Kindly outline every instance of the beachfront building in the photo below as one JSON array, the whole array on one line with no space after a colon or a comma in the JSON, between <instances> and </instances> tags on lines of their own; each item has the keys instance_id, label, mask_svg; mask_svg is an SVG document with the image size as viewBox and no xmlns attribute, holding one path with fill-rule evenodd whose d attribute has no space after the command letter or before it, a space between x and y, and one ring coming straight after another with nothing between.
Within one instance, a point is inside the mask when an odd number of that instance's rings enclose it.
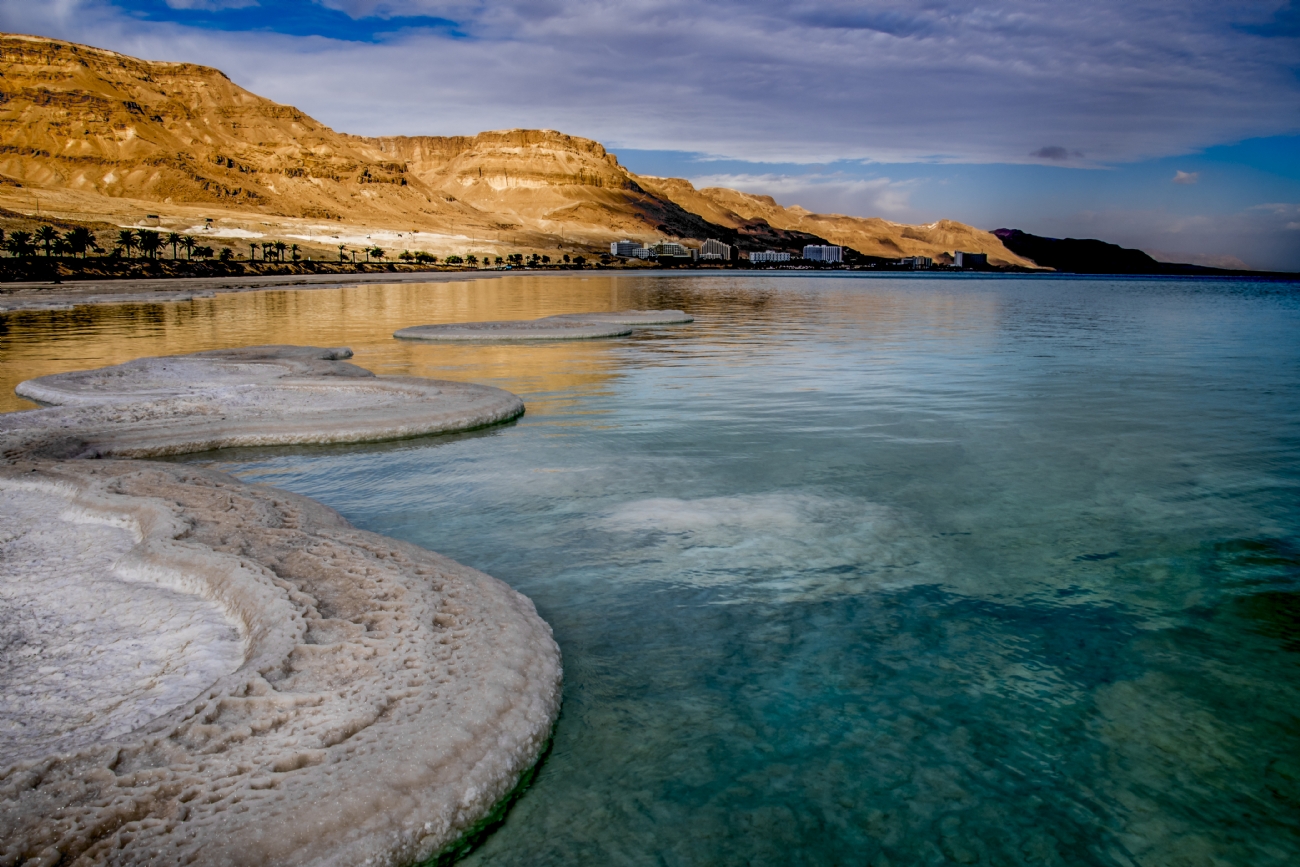
<instances>
[{"instance_id":1,"label":"beachfront building","mask_svg":"<svg viewBox=\"0 0 1300 867\"><path fill-rule=\"evenodd\" d=\"M791 258L791 254L787 252L779 252L769 250L760 252L750 252L749 257L750 263L781 262L789 262Z\"/></svg>"},{"instance_id":2,"label":"beachfront building","mask_svg":"<svg viewBox=\"0 0 1300 867\"><path fill-rule=\"evenodd\" d=\"M808 245L803 248L802 258L809 261L828 262L843 262L842 247L838 246L824 245Z\"/></svg>"},{"instance_id":3,"label":"beachfront building","mask_svg":"<svg viewBox=\"0 0 1300 867\"><path fill-rule=\"evenodd\" d=\"M987 253L978 253L958 251L954 253L954 266L961 268L988 268Z\"/></svg>"},{"instance_id":4,"label":"beachfront building","mask_svg":"<svg viewBox=\"0 0 1300 867\"><path fill-rule=\"evenodd\" d=\"M930 269L933 265L933 260L931 257L918 256L902 258L897 264L914 269Z\"/></svg>"},{"instance_id":5,"label":"beachfront building","mask_svg":"<svg viewBox=\"0 0 1300 867\"><path fill-rule=\"evenodd\" d=\"M680 243L667 241L660 241L650 247L650 251L659 258L693 258L693 251Z\"/></svg>"},{"instance_id":6,"label":"beachfront building","mask_svg":"<svg viewBox=\"0 0 1300 867\"><path fill-rule=\"evenodd\" d=\"M649 254L649 250L637 242L629 240L623 240L611 243L610 248L611 255L624 258L647 258Z\"/></svg>"},{"instance_id":7,"label":"beachfront building","mask_svg":"<svg viewBox=\"0 0 1300 867\"><path fill-rule=\"evenodd\" d=\"M732 257L732 247L722 242L713 239L709 239L704 242L699 251L699 260L713 260L730 261Z\"/></svg>"}]
</instances>

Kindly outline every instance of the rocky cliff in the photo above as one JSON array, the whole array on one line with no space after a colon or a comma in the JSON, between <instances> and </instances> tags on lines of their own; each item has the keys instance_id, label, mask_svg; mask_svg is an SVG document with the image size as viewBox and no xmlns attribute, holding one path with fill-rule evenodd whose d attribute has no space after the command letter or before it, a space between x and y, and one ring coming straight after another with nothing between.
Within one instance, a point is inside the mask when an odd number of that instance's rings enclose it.
<instances>
[{"instance_id":1,"label":"rocky cliff","mask_svg":"<svg viewBox=\"0 0 1300 867\"><path fill-rule=\"evenodd\" d=\"M1030 265L989 233L946 220L930 226L906 226L879 219L817 214L731 189L695 189L687 180L637 177L599 143L549 130L506 130L465 137L357 137L336 132L293 107L274 103L238 86L218 70L192 64L141 60L102 49L31 36L0 35L0 204L13 210L131 225L156 213L165 229L209 225L231 237L251 238L277 233L325 244L376 237L388 246L444 252L472 245L479 249L595 249L617 238L722 239L746 249L792 249L825 240L874 256L938 255L958 249L988 252L993 263Z\"/></svg>"}]
</instances>

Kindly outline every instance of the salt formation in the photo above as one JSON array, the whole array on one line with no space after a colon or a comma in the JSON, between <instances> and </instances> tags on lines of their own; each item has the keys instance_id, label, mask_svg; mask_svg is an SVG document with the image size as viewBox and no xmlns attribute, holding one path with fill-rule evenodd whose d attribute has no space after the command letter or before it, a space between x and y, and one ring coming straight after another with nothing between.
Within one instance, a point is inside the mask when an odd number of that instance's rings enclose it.
<instances>
[{"instance_id":1,"label":"salt formation","mask_svg":"<svg viewBox=\"0 0 1300 867\"><path fill-rule=\"evenodd\" d=\"M496 341L593 339L625 336L631 334L632 329L623 325L550 320L497 321L413 326L396 331L393 336L400 339L431 341Z\"/></svg>"},{"instance_id":2,"label":"salt formation","mask_svg":"<svg viewBox=\"0 0 1300 867\"><path fill-rule=\"evenodd\" d=\"M351 351L295 347L256 347L169 358L148 358L97 370L47 376L21 384L16 390L25 397L61 408L0 415L0 446L17 453L50 457L152 457L239 446L366 442L472 429L508 420L523 414L523 402L510 392L485 386L412 377L375 377L368 371L339 360Z\"/></svg>"},{"instance_id":3,"label":"salt formation","mask_svg":"<svg viewBox=\"0 0 1300 867\"><path fill-rule=\"evenodd\" d=\"M592 313L562 314L546 317L538 321L555 321L584 322L638 326L645 326L689 323L694 321L694 317L681 311L673 310L627 310L621 311Z\"/></svg>"},{"instance_id":4,"label":"salt formation","mask_svg":"<svg viewBox=\"0 0 1300 867\"><path fill-rule=\"evenodd\" d=\"M629 310L609 313L564 314L533 320L515 320L424 325L405 328L394 333L394 338L429 341L498 341L590 339L626 336L632 332L632 326L644 326L693 322L693 317L679 311Z\"/></svg>"},{"instance_id":5,"label":"salt formation","mask_svg":"<svg viewBox=\"0 0 1300 867\"><path fill-rule=\"evenodd\" d=\"M45 378L25 390L80 405L1 416L0 553L6 560L0 591L0 864L408 864L437 854L482 819L539 757L559 709L559 650L529 601L499 581L415 546L355 529L333 511L309 499L189 466L129 461L46 460L48 454L170 453L204 439L196 434L205 419L222 429L221 442L301 442L304 432L339 413L348 436L377 438L425 426L417 417L431 413L470 425L519 409L517 398L495 389L371 376L325 350L273 347L171 359L150 359L100 371ZM134 388L149 398L129 403ZM208 385L195 391L185 376Z\"/></svg>"}]
</instances>

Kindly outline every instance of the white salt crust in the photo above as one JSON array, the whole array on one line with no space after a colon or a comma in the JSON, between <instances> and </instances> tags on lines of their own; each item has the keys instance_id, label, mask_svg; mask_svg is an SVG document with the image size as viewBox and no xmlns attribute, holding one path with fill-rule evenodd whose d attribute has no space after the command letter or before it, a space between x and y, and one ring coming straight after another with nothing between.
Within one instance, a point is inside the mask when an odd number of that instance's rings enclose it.
<instances>
[{"instance_id":1,"label":"white salt crust","mask_svg":"<svg viewBox=\"0 0 1300 867\"><path fill-rule=\"evenodd\" d=\"M495 321L424 325L405 328L394 333L394 338L429 341L488 341L593 339L626 336L632 332L632 326L644 326L692 322L694 318L680 311L629 310L609 313L592 313L564 314L533 320Z\"/></svg>"},{"instance_id":2,"label":"white salt crust","mask_svg":"<svg viewBox=\"0 0 1300 867\"><path fill-rule=\"evenodd\" d=\"M606 324L619 324L635 326L647 326L690 323L694 321L694 317L679 310L626 310L622 311L566 314L551 316L537 321L557 321L586 322Z\"/></svg>"},{"instance_id":3,"label":"white salt crust","mask_svg":"<svg viewBox=\"0 0 1300 867\"><path fill-rule=\"evenodd\" d=\"M525 411L521 399L506 391L486 386L413 377L376 377L361 368L335 359L351 352L303 347L253 347L185 356L141 359L113 367L44 377L22 383L15 391L40 403L65 405L53 408L0 415L0 446L5 457L34 456L66 458L167 456L228 447L367 442L466 430L510 420Z\"/></svg>"},{"instance_id":4,"label":"white salt crust","mask_svg":"<svg viewBox=\"0 0 1300 867\"><path fill-rule=\"evenodd\" d=\"M393 336L400 339L428 341L525 341L595 339L631 335L632 328L616 324L536 320L519 320L412 326L396 331Z\"/></svg>"},{"instance_id":5,"label":"white salt crust","mask_svg":"<svg viewBox=\"0 0 1300 867\"><path fill-rule=\"evenodd\" d=\"M495 579L414 546L356 529L331 510L309 499L189 466L140 462L39 459L50 450L120 454L158 436L167 452L196 439L182 405L228 409L226 438L296 437L315 397L303 395L303 378L319 389L328 375L303 376L302 368L253 386L233 386L219 370L213 392L157 395L158 379L132 369L108 372L119 384L134 376L153 396L140 411L118 402L11 414L55 421L56 430L10 423L0 435L9 462L0 466L0 549L6 568L0 595L0 864L401 865L434 856L484 817L541 754L560 705L560 651L529 600ZM259 348L244 355L335 367L353 384L385 382L324 356L302 359L281 348ZM239 404L240 389L279 391L294 415L286 433L265 400ZM47 398L65 391L92 395L94 375L45 379ZM374 434L389 434L395 412L384 389L375 406ZM444 401L482 398L439 382ZM366 427L366 411L354 411L346 427L359 435ZM428 411L436 395L418 389L408 400ZM75 416L102 425L87 437L69 420Z\"/></svg>"}]
</instances>

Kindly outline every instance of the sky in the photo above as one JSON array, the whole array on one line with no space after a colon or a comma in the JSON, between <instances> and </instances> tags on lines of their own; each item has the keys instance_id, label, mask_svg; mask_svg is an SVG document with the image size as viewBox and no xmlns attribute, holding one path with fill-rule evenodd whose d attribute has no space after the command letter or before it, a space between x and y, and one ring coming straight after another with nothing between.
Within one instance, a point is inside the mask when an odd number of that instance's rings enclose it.
<instances>
[{"instance_id":1,"label":"sky","mask_svg":"<svg viewBox=\"0 0 1300 867\"><path fill-rule=\"evenodd\" d=\"M631 170L773 195L782 204L921 224L947 217L988 229L1007 227L1055 237L1096 237L1189 261L1222 262L1231 256L1255 268L1300 270L1300 0L709 0L68 0L0 0L0 29L83 42L150 59L182 60L216 66L250 91L297 107L340 131L358 134L464 134L515 127L549 128L602 141Z\"/></svg>"}]
</instances>

